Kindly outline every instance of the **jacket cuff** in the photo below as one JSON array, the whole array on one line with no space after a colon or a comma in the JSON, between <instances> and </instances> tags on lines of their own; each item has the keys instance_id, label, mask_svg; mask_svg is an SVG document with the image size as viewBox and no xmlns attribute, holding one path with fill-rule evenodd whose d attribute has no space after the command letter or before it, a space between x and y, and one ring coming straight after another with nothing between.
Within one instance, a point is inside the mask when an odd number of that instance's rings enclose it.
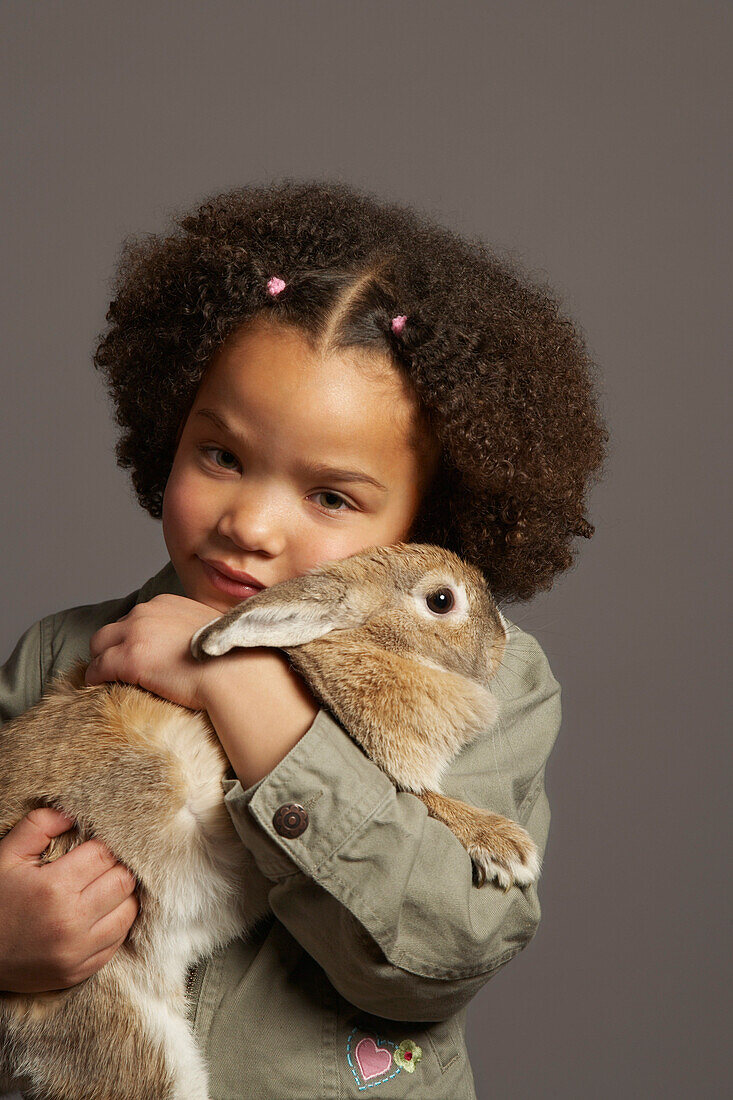
<instances>
[{"instance_id":1,"label":"jacket cuff","mask_svg":"<svg viewBox=\"0 0 733 1100\"><path fill-rule=\"evenodd\" d=\"M237 778L222 779L226 805L236 831L255 859L261 872L272 881L279 881L301 869L311 879L321 866L395 793L392 783L325 709L321 708L307 731L290 751L267 775L245 790ZM308 812L308 826L299 836L291 838L280 836L272 822L278 810L287 803L299 803Z\"/></svg>"}]
</instances>

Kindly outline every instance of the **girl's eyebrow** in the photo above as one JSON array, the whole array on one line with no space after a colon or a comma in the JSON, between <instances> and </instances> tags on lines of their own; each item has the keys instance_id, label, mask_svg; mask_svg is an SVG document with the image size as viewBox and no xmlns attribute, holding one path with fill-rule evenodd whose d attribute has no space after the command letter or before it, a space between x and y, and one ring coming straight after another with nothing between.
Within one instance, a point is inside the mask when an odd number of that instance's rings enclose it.
<instances>
[{"instance_id":1,"label":"girl's eyebrow","mask_svg":"<svg viewBox=\"0 0 733 1100\"><path fill-rule=\"evenodd\" d=\"M330 477L343 482L358 482L368 484L376 488L383 493L388 493L388 489L384 485L364 471L356 470L350 470L317 463L302 463L301 467L304 472L317 477L323 476ZM233 430L220 415L211 409L203 408L196 411L196 415L205 417L213 422L216 426L236 439L246 442L243 437Z\"/></svg>"}]
</instances>

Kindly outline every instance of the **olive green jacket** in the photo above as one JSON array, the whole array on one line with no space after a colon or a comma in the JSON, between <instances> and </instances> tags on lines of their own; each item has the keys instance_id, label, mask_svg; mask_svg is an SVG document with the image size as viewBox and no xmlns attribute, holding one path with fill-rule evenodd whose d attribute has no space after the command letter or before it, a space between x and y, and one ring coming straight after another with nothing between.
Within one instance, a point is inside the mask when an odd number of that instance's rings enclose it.
<instances>
[{"instance_id":1,"label":"olive green jacket","mask_svg":"<svg viewBox=\"0 0 733 1100\"><path fill-rule=\"evenodd\" d=\"M198 965L189 976L190 1018L209 1065L211 1100L342 1100L376 1087L378 1098L412 1097L416 1100L458 1100L477 1096L465 1043L466 1006L488 979L527 944L536 930L541 915L536 887L474 886L469 856L450 829L428 816L424 804L410 793L400 792L324 708L304 736L269 774L245 791L232 772L223 781L223 796L235 828L268 883L272 913L254 939L238 940ZM560 725L560 689L535 638L515 628L494 685L501 706L498 724L461 752L446 775L443 792L520 821L544 852L551 817L544 787L545 765ZM99 628L160 593L185 594L170 561L154 578L124 598L69 609L37 621L23 634L0 673L0 724L37 703L54 674L89 656L89 639ZM309 826L296 838L281 837L272 823L277 809L290 801L308 806Z\"/></svg>"}]
</instances>

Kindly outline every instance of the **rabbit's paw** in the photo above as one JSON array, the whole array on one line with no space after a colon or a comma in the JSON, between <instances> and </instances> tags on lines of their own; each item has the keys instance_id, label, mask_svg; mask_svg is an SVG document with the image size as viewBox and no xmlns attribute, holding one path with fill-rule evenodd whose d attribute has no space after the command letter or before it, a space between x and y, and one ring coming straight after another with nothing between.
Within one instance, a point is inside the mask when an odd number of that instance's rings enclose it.
<instances>
[{"instance_id":1,"label":"rabbit's paw","mask_svg":"<svg viewBox=\"0 0 733 1100\"><path fill-rule=\"evenodd\" d=\"M536 846L526 831L518 824L505 816L489 812L434 791L425 790L416 795L426 804L429 815L445 823L456 836L470 855L473 865L474 879L479 887L494 879L507 891L513 884L526 885L538 879L540 868L540 857Z\"/></svg>"},{"instance_id":2,"label":"rabbit's paw","mask_svg":"<svg viewBox=\"0 0 733 1100\"><path fill-rule=\"evenodd\" d=\"M527 885L536 881L540 871L540 857L536 846L527 832L513 821L492 815L486 826L476 828L466 846L473 863L475 881L478 887L493 879L506 891L513 885Z\"/></svg>"}]
</instances>

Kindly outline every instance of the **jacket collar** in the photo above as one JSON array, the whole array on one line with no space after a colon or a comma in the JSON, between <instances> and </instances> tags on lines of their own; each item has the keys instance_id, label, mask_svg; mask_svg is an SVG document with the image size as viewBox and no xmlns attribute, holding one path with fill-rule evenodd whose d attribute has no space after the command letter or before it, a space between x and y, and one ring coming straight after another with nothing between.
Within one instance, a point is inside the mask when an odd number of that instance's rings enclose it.
<instances>
[{"instance_id":1,"label":"jacket collar","mask_svg":"<svg viewBox=\"0 0 733 1100\"><path fill-rule=\"evenodd\" d=\"M135 600L135 604L146 602L159 594L167 593L185 596L185 592L181 582L170 560L155 575L145 582L138 592Z\"/></svg>"}]
</instances>

